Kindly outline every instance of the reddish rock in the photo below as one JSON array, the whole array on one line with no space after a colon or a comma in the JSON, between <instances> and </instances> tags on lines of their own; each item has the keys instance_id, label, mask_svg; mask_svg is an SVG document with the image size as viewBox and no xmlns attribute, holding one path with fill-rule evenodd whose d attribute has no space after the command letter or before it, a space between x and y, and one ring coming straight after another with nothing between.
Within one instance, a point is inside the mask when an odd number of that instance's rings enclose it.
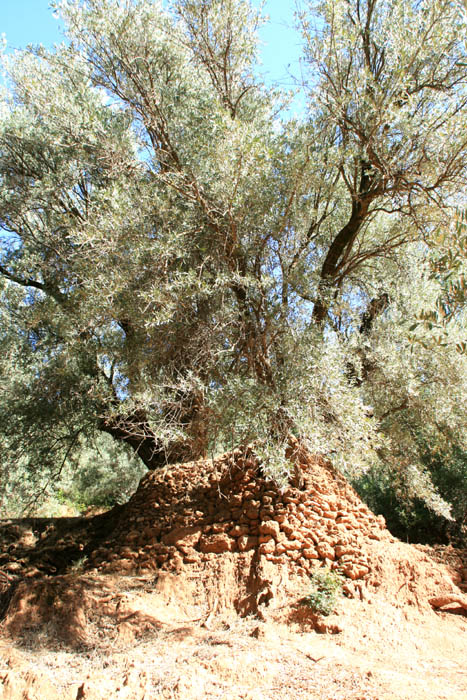
<instances>
[{"instance_id":1,"label":"reddish rock","mask_svg":"<svg viewBox=\"0 0 467 700\"><path fill-rule=\"evenodd\" d=\"M361 566L350 563L342 568L343 573L349 578L353 580L357 580L362 578L369 573L369 569L365 566Z\"/></svg>"},{"instance_id":2,"label":"reddish rock","mask_svg":"<svg viewBox=\"0 0 467 700\"><path fill-rule=\"evenodd\" d=\"M371 540L381 541L383 538L378 534L374 532L369 532L367 535L368 539Z\"/></svg>"},{"instance_id":3,"label":"reddish rock","mask_svg":"<svg viewBox=\"0 0 467 700\"><path fill-rule=\"evenodd\" d=\"M269 542L273 542L275 548L275 542L274 538L270 535L261 535L258 537L258 541L260 545L261 544Z\"/></svg>"},{"instance_id":4,"label":"reddish rock","mask_svg":"<svg viewBox=\"0 0 467 700\"><path fill-rule=\"evenodd\" d=\"M296 528L290 525L289 521L284 521L286 522L282 523L280 528L289 538L295 534Z\"/></svg>"},{"instance_id":5,"label":"reddish rock","mask_svg":"<svg viewBox=\"0 0 467 700\"><path fill-rule=\"evenodd\" d=\"M306 539L311 540L315 545L319 543L321 541L322 533L318 532L314 532L313 530L307 529L302 529L302 532L305 538Z\"/></svg>"},{"instance_id":6,"label":"reddish rock","mask_svg":"<svg viewBox=\"0 0 467 700\"><path fill-rule=\"evenodd\" d=\"M216 515L216 520L223 522L227 521L231 519L231 511L227 509L220 509Z\"/></svg>"},{"instance_id":7,"label":"reddish rock","mask_svg":"<svg viewBox=\"0 0 467 700\"><path fill-rule=\"evenodd\" d=\"M242 505L243 499L241 494L232 494L229 499L229 504L234 508L239 507Z\"/></svg>"},{"instance_id":8,"label":"reddish rock","mask_svg":"<svg viewBox=\"0 0 467 700\"><path fill-rule=\"evenodd\" d=\"M260 523L259 529L260 533L264 535L270 535L278 539L280 535L280 529L279 525L276 521L271 520Z\"/></svg>"},{"instance_id":9,"label":"reddish rock","mask_svg":"<svg viewBox=\"0 0 467 700\"><path fill-rule=\"evenodd\" d=\"M326 518L331 519L335 519L337 515L337 511L333 511L325 510L327 511L323 511L323 517Z\"/></svg>"},{"instance_id":10,"label":"reddish rock","mask_svg":"<svg viewBox=\"0 0 467 700\"><path fill-rule=\"evenodd\" d=\"M226 534L214 534L201 537L199 544L200 551L204 553L213 553L217 554L234 550L235 541Z\"/></svg>"},{"instance_id":11,"label":"reddish rock","mask_svg":"<svg viewBox=\"0 0 467 700\"><path fill-rule=\"evenodd\" d=\"M146 527L143 532L144 538L147 540L155 539L156 538L160 535L161 531L161 527L157 527L155 526L153 527Z\"/></svg>"},{"instance_id":12,"label":"reddish rock","mask_svg":"<svg viewBox=\"0 0 467 700\"><path fill-rule=\"evenodd\" d=\"M298 497L292 496L284 496L283 501L288 504L296 504L300 503L300 499Z\"/></svg>"},{"instance_id":13,"label":"reddish rock","mask_svg":"<svg viewBox=\"0 0 467 700\"><path fill-rule=\"evenodd\" d=\"M314 548L308 547L304 549L303 550L303 555L307 560L318 559L319 557L318 553L317 552Z\"/></svg>"},{"instance_id":14,"label":"reddish rock","mask_svg":"<svg viewBox=\"0 0 467 700\"><path fill-rule=\"evenodd\" d=\"M231 529L229 530L228 534L232 537L239 537L243 535L248 535L249 531L249 528L245 525L236 525Z\"/></svg>"},{"instance_id":15,"label":"reddish rock","mask_svg":"<svg viewBox=\"0 0 467 700\"><path fill-rule=\"evenodd\" d=\"M313 509L313 511L317 510L321 510L322 506L321 502L319 502L315 500L310 500L307 505L308 505L309 508Z\"/></svg>"},{"instance_id":16,"label":"reddish rock","mask_svg":"<svg viewBox=\"0 0 467 700\"><path fill-rule=\"evenodd\" d=\"M303 548L303 543L298 540L293 540L291 541L285 541L283 544L287 552L295 551L299 551Z\"/></svg>"},{"instance_id":17,"label":"reddish rock","mask_svg":"<svg viewBox=\"0 0 467 700\"><path fill-rule=\"evenodd\" d=\"M248 550L253 549L258 546L258 537L248 536L245 535L238 538L237 542L238 550L242 552Z\"/></svg>"},{"instance_id":18,"label":"reddish rock","mask_svg":"<svg viewBox=\"0 0 467 700\"><path fill-rule=\"evenodd\" d=\"M273 538L271 538L268 542L260 544L259 549L259 553L262 554L273 554L275 551L276 546Z\"/></svg>"},{"instance_id":19,"label":"reddish rock","mask_svg":"<svg viewBox=\"0 0 467 700\"><path fill-rule=\"evenodd\" d=\"M360 523L355 517L351 515L345 516L339 516L336 520L337 525L344 525L346 529L360 529L361 527Z\"/></svg>"},{"instance_id":20,"label":"reddish rock","mask_svg":"<svg viewBox=\"0 0 467 700\"><path fill-rule=\"evenodd\" d=\"M201 530L197 527L180 527L171 531L162 538L163 545L178 546L182 545L194 547L198 542L201 535Z\"/></svg>"},{"instance_id":21,"label":"reddish rock","mask_svg":"<svg viewBox=\"0 0 467 700\"><path fill-rule=\"evenodd\" d=\"M340 557L344 557L347 555L351 556L359 554L358 553L358 552L355 548L348 544L346 545L336 545L335 550L335 555L340 558Z\"/></svg>"},{"instance_id":22,"label":"reddish rock","mask_svg":"<svg viewBox=\"0 0 467 700\"><path fill-rule=\"evenodd\" d=\"M331 560L335 560L335 554L334 550L331 545L327 542L320 542L317 546L318 555L322 558L326 558Z\"/></svg>"},{"instance_id":23,"label":"reddish rock","mask_svg":"<svg viewBox=\"0 0 467 700\"><path fill-rule=\"evenodd\" d=\"M259 516L262 521L267 521L273 519L274 519L274 509L270 507L265 507L267 508L262 508L259 513Z\"/></svg>"},{"instance_id":24,"label":"reddish rock","mask_svg":"<svg viewBox=\"0 0 467 700\"><path fill-rule=\"evenodd\" d=\"M248 508L245 513L247 518L250 520L257 520L259 516L259 510L256 508Z\"/></svg>"}]
</instances>

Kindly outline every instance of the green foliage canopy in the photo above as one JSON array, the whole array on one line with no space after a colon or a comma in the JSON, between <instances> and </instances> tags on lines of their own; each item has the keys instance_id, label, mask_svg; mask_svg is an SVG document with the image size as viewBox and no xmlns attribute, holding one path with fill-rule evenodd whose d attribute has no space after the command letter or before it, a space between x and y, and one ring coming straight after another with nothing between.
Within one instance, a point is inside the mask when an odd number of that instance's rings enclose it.
<instances>
[{"instance_id":1,"label":"green foliage canopy","mask_svg":"<svg viewBox=\"0 0 467 700\"><path fill-rule=\"evenodd\" d=\"M432 248L440 231L446 231L465 190L467 165L465 13L460 3L444 0L310 0L299 20L304 49L302 87L309 101L302 119L286 116L287 95L263 85L257 71L257 29L263 18L246 0L174 0L168 8L156 0L66 0L54 3L67 24L69 43L50 52L34 47L5 59L10 81L0 108L0 167L2 403L0 424L6 473L20 459L36 470L56 473L86 436L101 431L130 446L150 469L255 439L271 473L287 472L283 450L291 433L353 474L379 463L399 465L415 488L437 510L448 513L423 467L417 434L427 429L435 446L447 438L463 446L465 358L454 349L462 340L464 308L457 309L449 329L449 342L436 346L413 343L413 324L442 291L442 282L433 275Z\"/></svg>"}]
</instances>

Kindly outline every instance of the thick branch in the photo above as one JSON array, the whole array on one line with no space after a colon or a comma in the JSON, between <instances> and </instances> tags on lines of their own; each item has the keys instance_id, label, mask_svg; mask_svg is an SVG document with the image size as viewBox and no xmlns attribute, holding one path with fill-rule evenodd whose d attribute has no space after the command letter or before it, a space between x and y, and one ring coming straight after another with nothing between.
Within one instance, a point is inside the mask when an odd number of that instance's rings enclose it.
<instances>
[{"instance_id":1,"label":"thick branch","mask_svg":"<svg viewBox=\"0 0 467 700\"><path fill-rule=\"evenodd\" d=\"M353 192L351 213L348 222L336 235L330 246L322 266L320 277L320 297L313 308L313 319L316 324L321 325L327 316L329 305L325 298L326 294L326 288L336 277L341 267L343 260L347 258L360 230L367 219L371 202L381 193L374 176L371 172L371 167L369 163L361 160L360 167L360 180L357 192Z\"/></svg>"},{"instance_id":2,"label":"thick branch","mask_svg":"<svg viewBox=\"0 0 467 700\"><path fill-rule=\"evenodd\" d=\"M182 445L178 444L166 449L151 429L143 413L137 412L127 416L114 416L110 418L102 418L99 423L99 429L110 435L115 439L129 445L143 462L149 470L154 470L175 462L182 461L188 458L186 447L182 450Z\"/></svg>"},{"instance_id":3,"label":"thick branch","mask_svg":"<svg viewBox=\"0 0 467 700\"><path fill-rule=\"evenodd\" d=\"M362 314L359 332L362 335L368 336L371 332L373 324L376 318L382 314L388 306L390 301L388 293L382 293L380 296L371 300L366 311ZM367 358L363 349L359 352L361 360L361 375L358 374L354 365L352 362L348 362L346 368L346 373L350 383L356 386L361 386L375 367ZM406 406L406 402L399 408L393 410L403 410Z\"/></svg>"},{"instance_id":4,"label":"thick branch","mask_svg":"<svg viewBox=\"0 0 467 700\"><path fill-rule=\"evenodd\" d=\"M179 394L176 410L177 414L173 423L185 430L185 436L172 441L167 445L157 436L151 427L144 409L135 410L132 414L105 416L101 417L98 424L100 430L107 433L117 440L129 445L150 471L170 464L188 461L202 457L206 455L207 438L206 423L202 396L191 393ZM170 409L166 406L165 410L168 414Z\"/></svg>"},{"instance_id":5,"label":"thick branch","mask_svg":"<svg viewBox=\"0 0 467 700\"><path fill-rule=\"evenodd\" d=\"M339 270L339 264L343 256L352 246L365 220L370 201L367 200L363 201L354 202L350 218L346 225L338 232L329 249L321 269L320 282L320 291L324 293L326 287L336 276ZM329 306L322 296L316 303L313 310L313 319L316 324L321 325L326 317Z\"/></svg>"},{"instance_id":6,"label":"thick branch","mask_svg":"<svg viewBox=\"0 0 467 700\"><path fill-rule=\"evenodd\" d=\"M31 287L37 289L54 298L57 303L62 304L67 298L57 289L52 288L50 285L38 281L31 278L25 279L21 278L7 270L4 266L0 265L0 273L9 280L24 287Z\"/></svg>"}]
</instances>

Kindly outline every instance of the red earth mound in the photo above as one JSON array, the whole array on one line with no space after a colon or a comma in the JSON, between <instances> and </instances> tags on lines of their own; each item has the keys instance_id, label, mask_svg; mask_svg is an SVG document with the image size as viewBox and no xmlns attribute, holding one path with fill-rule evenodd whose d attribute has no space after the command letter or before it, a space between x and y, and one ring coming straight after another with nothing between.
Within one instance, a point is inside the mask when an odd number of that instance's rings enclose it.
<instances>
[{"instance_id":1,"label":"red earth mound","mask_svg":"<svg viewBox=\"0 0 467 700\"><path fill-rule=\"evenodd\" d=\"M212 614L230 610L240 614L283 615L286 609L296 618L300 599L308 592L312 571L325 565L342 575L344 592L349 598L370 599L382 596L396 606L413 605L427 609L451 604L466 610L467 602L456 582L464 587L467 571L464 563L456 572L433 560L428 550L406 545L394 539L385 526L384 519L373 514L339 473L324 459L304 453L295 454L298 468L294 484L282 491L264 476L252 447L216 458L173 466L145 475L130 502L103 516L69 523L63 532L29 537L15 524L18 541L0 561L0 571L11 586L4 585L2 630L7 633L18 635L32 616L38 625L55 611L60 628L60 609L64 609L80 630L79 643L85 638L86 619L96 615L96 606L110 615L107 602L111 599L114 620L121 606L116 597L88 593L96 587L94 577L139 576L152 583L154 591L169 600L179 600ZM74 585L80 589L76 596L63 592ZM52 562L50 570L44 569L44 561ZM2 529L11 533L12 523ZM315 616L312 622L323 625ZM82 604L79 612L73 607Z\"/></svg>"}]
</instances>

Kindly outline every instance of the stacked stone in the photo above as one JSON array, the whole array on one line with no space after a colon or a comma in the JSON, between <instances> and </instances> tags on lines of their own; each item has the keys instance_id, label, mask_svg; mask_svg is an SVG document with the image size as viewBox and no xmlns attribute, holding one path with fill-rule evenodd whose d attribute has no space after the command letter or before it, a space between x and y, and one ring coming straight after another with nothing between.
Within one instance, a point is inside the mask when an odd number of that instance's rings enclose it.
<instances>
[{"instance_id":1,"label":"stacked stone","mask_svg":"<svg viewBox=\"0 0 467 700\"><path fill-rule=\"evenodd\" d=\"M371 579L371 566L367 546L371 541L390 538L382 518L374 515L362 502L343 477L336 473L328 462L320 458L302 458L300 465L302 487L291 487L283 492L264 477L252 449L242 453L238 450L213 462L205 461L176 466L164 472L151 473L144 477L137 492L128 503L112 536L90 555L90 563L103 571L142 571L162 569L177 570L186 565L202 565L226 553L238 556L253 554L279 566L285 566L299 575L309 575L312 570L323 564L338 570L352 581ZM351 595L352 585L346 588Z\"/></svg>"}]
</instances>

